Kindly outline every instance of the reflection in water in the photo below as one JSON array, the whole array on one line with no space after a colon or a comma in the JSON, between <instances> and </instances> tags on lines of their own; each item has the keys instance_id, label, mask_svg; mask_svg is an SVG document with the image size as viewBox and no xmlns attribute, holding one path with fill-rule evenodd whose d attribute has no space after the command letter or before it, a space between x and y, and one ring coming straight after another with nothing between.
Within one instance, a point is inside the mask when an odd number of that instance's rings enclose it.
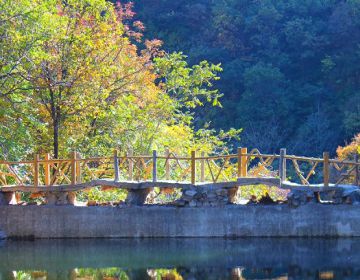
<instances>
[{"instance_id":1,"label":"reflection in water","mask_svg":"<svg viewBox=\"0 0 360 280\"><path fill-rule=\"evenodd\" d=\"M360 279L360 269L358 265L360 261L360 239L239 239L235 240L217 239L121 239L117 240L47 240L31 242L19 241L9 241L0 243L0 280L24 279L51 280L63 279L80 280L100 280L121 279L125 280L142 279L155 280L208 279L276 279L280 280L291 279Z\"/></svg>"}]
</instances>

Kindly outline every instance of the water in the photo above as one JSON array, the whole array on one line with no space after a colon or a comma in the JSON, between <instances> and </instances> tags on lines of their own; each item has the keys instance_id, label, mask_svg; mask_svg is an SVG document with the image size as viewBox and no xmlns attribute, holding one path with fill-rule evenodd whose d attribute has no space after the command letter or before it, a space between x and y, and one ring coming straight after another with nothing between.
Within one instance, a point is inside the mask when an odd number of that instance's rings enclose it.
<instances>
[{"instance_id":1,"label":"water","mask_svg":"<svg viewBox=\"0 0 360 280\"><path fill-rule=\"evenodd\" d=\"M108 280L113 279L168 279L172 280L189 279L276 279L280 280L291 279L360 279L360 239L249 239L226 240L222 239L168 239L72 240L12 241L0 242L0 280L7 279L52 279L77 279L81 280L96 279Z\"/></svg>"}]
</instances>

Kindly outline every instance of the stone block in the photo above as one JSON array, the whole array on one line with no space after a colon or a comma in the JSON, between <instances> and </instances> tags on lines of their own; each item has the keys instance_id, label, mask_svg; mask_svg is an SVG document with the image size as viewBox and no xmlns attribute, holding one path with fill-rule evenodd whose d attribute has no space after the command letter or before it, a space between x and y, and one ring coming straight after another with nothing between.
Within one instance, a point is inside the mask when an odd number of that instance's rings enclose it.
<instances>
[{"instance_id":1,"label":"stone block","mask_svg":"<svg viewBox=\"0 0 360 280\"><path fill-rule=\"evenodd\" d=\"M126 197L125 203L129 205L141 205L145 204L147 196L152 190L152 188L147 188L143 189L129 189L128 192L127 199Z\"/></svg>"},{"instance_id":2,"label":"stone block","mask_svg":"<svg viewBox=\"0 0 360 280\"><path fill-rule=\"evenodd\" d=\"M0 192L0 206L3 205L9 205L12 201L16 203L17 202L16 199L16 194L13 192Z\"/></svg>"},{"instance_id":3,"label":"stone block","mask_svg":"<svg viewBox=\"0 0 360 280\"><path fill-rule=\"evenodd\" d=\"M308 202L308 198L307 193L303 191L299 191L293 190L288 194L287 199L289 206L295 208L305 204Z\"/></svg>"},{"instance_id":4,"label":"stone block","mask_svg":"<svg viewBox=\"0 0 360 280\"><path fill-rule=\"evenodd\" d=\"M0 240L6 239L7 238L6 234L2 231L0 231Z\"/></svg>"},{"instance_id":5,"label":"stone block","mask_svg":"<svg viewBox=\"0 0 360 280\"><path fill-rule=\"evenodd\" d=\"M189 206L192 207L196 207L197 206L197 202L193 200L191 202L190 200Z\"/></svg>"},{"instance_id":6,"label":"stone block","mask_svg":"<svg viewBox=\"0 0 360 280\"><path fill-rule=\"evenodd\" d=\"M4 193L2 192L0 192L0 206L8 205L7 201L5 200Z\"/></svg>"},{"instance_id":7,"label":"stone block","mask_svg":"<svg viewBox=\"0 0 360 280\"><path fill-rule=\"evenodd\" d=\"M188 202L182 199L178 199L180 200L176 200L173 204L175 206L180 207L184 207L186 204Z\"/></svg>"},{"instance_id":8,"label":"stone block","mask_svg":"<svg viewBox=\"0 0 360 280\"><path fill-rule=\"evenodd\" d=\"M346 204L359 205L360 203L360 190L356 190L352 192L346 196L345 201Z\"/></svg>"},{"instance_id":9,"label":"stone block","mask_svg":"<svg viewBox=\"0 0 360 280\"><path fill-rule=\"evenodd\" d=\"M74 205L74 202L76 197L75 193L61 192L48 192L47 194L46 192L45 200L47 205Z\"/></svg>"},{"instance_id":10,"label":"stone block","mask_svg":"<svg viewBox=\"0 0 360 280\"><path fill-rule=\"evenodd\" d=\"M45 199L47 205L56 205L57 199L57 197L55 193L50 193L50 192L46 194Z\"/></svg>"},{"instance_id":11,"label":"stone block","mask_svg":"<svg viewBox=\"0 0 360 280\"><path fill-rule=\"evenodd\" d=\"M227 196L228 195L228 191L225 189L218 189L214 192L218 195L221 196ZM238 188L233 188L236 189Z\"/></svg>"},{"instance_id":12,"label":"stone block","mask_svg":"<svg viewBox=\"0 0 360 280\"><path fill-rule=\"evenodd\" d=\"M197 194L197 191L193 190L186 190L184 193L186 196L193 197Z\"/></svg>"},{"instance_id":13,"label":"stone block","mask_svg":"<svg viewBox=\"0 0 360 280\"><path fill-rule=\"evenodd\" d=\"M334 200L335 192L334 190L324 190L326 191L321 191L319 192L320 196L320 200L323 202L332 202Z\"/></svg>"},{"instance_id":14,"label":"stone block","mask_svg":"<svg viewBox=\"0 0 360 280\"><path fill-rule=\"evenodd\" d=\"M68 201L69 204L74 205L76 204L76 193L74 192L69 192L67 197Z\"/></svg>"},{"instance_id":15,"label":"stone block","mask_svg":"<svg viewBox=\"0 0 360 280\"><path fill-rule=\"evenodd\" d=\"M217 195L215 193L211 192L207 194L207 199L216 199L217 197Z\"/></svg>"},{"instance_id":16,"label":"stone block","mask_svg":"<svg viewBox=\"0 0 360 280\"><path fill-rule=\"evenodd\" d=\"M237 195L238 187L233 188L229 189L227 195L228 197L228 201L231 203L236 203L237 199Z\"/></svg>"}]
</instances>

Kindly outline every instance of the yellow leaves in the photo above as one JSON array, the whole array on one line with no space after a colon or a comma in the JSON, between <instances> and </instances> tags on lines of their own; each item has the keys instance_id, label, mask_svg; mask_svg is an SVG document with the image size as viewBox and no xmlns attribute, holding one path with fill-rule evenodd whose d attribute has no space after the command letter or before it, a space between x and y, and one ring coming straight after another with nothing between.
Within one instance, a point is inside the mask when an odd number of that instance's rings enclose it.
<instances>
[{"instance_id":1,"label":"yellow leaves","mask_svg":"<svg viewBox=\"0 0 360 280\"><path fill-rule=\"evenodd\" d=\"M339 146L337 149L337 154L339 158L339 159L343 160L348 159L353 159L353 157L356 153L360 155L360 133L355 136L350 144L344 147Z\"/></svg>"}]
</instances>

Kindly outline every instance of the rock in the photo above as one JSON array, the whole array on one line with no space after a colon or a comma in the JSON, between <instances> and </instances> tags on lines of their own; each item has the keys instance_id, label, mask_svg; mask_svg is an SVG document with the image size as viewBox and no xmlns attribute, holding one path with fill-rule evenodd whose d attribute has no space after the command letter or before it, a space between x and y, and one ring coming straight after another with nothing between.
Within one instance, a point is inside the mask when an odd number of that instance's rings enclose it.
<instances>
[{"instance_id":1,"label":"rock","mask_svg":"<svg viewBox=\"0 0 360 280\"><path fill-rule=\"evenodd\" d=\"M68 200L68 193L66 192L60 192L58 193L57 194L57 200L56 205L66 205L70 204Z\"/></svg>"},{"instance_id":2,"label":"rock","mask_svg":"<svg viewBox=\"0 0 360 280\"><path fill-rule=\"evenodd\" d=\"M128 194L126 200L125 199L126 204L133 205L143 205L146 201L146 199L148 195L152 190L152 188L147 188L143 189L134 189L128 190Z\"/></svg>"},{"instance_id":3,"label":"rock","mask_svg":"<svg viewBox=\"0 0 360 280\"><path fill-rule=\"evenodd\" d=\"M77 203L76 198L76 193L74 192L69 192L67 196L67 197L69 204L74 205Z\"/></svg>"},{"instance_id":4,"label":"rock","mask_svg":"<svg viewBox=\"0 0 360 280\"><path fill-rule=\"evenodd\" d=\"M293 190L288 194L287 199L289 206L295 208L305 204L308 202L308 198L307 193L303 191L299 191Z\"/></svg>"},{"instance_id":5,"label":"rock","mask_svg":"<svg viewBox=\"0 0 360 280\"><path fill-rule=\"evenodd\" d=\"M342 204L344 202L343 191L344 190L336 190L333 196L333 201L331 201L335 204Z\"/></svg>"},{"instance_id":6,"label":"rock","mask_svg":"<svg viewBox=\"0 0 360 280\"><path fill-rule=\"evenodd\" d=\"M181 199L186 201L189 202L193 200L194 198L189 196L183 195L181 198Z\"/></svg>"},{"instance_id":7,"label":"rock","mask_svg":"<svg viewBox=\"0 0 360 280\"><path fill-rule=\"evenodd\" d=\"M326 191L320 191L319 193L320 197L320 201L322 202L326 202L328 203L333 202L335 194L335 191L333 190L327 191L329 190L324 190Z\"/></svg>"},{"instance_id":8,"label":"rock","mask_svg":"<svg viewBox=\"0 0 360 280\"><path fill-rule=\"evenodd\" d=\"M5 200L4 193L2 192L0 192L0 206L8 205L7 201Z\"/></svg>"},{"instance_id":9,"label":"rock","mask_svg":"<svg viewBox=\"0 0 360 280\"><path fill-rule=\"evenodd\" d=\"M186 196L193 197L197 194L197 191L193 190L186 190L184 193Z\"/></svg>"},{"instance_id":10,"label":"rock","mask_svg":"<svg viewBox=\"0 0 360 280\"><path fill-rule=\"evenodd\" d=\"M206 201L203 203L203 207L210 207L210 202Z\"/></svg>"},{"instance_id":11,"label":"rock","mask_svg":"<svg viewBox=\"0 0 360 280\"><path fill-rule=\"evenodd\" d=\"M192 207L196 207L197 206L197 202L193 200L191 202L190 200L189 206Z\"/></svg>"},{"instance_id":12,"label":"rock","mask_svg":"<svg viewBox=\"0 0 360 280\"><path fill-rule=\"evenodd\" d=\"M45 199L47 205L74 205L74 201L76 196L75 193L69 192L71 193L65 192L50 192L46 194Z\"/></svg>"},{"instance_id":13,"label":"rock","mask_svg":"<svg viewBox=\"0 0 360 280\"><path fill-rule=\"evenodd\" d=\"M237 199L237 195L238 189L236 186L236 188L232 188L228 190L227 194L228 200L232 203L236 203Z\"/></svg>"},{"instance_id":14,"label":"rock","mask_svg":"<svg viewBox=\"0 0 360 280\"><path fill-rule=\"evenodd\" d=\"M0 240L6 239L7 238L6 234L2 231L0 231Z\"/></svg>"},{"instance_id":15,"label":"rock","mask_svg":"<svg viewBox=\"0 0 360 280\"><path fill-rule=\"evenodd\" d=\"M347 195L345 199L345 203L355 205L359 205L360 203L360 190L355 190L357 191L354 191Z\"/></svg>"},{"instance_id":16,"label":"rock","mask_svg":"<svg viewBox=\"0 0 360 280\"><path fill-rule=\"evenodd\" d=\"M339 185L341 186L337 186L342 190L342 194L344 198L345 197L352 193L353 191L357 191L359 188L357 186L349 185Z\"/></svg>"},{"instance_id":17,"label":"rock","mask_svg":"<svg viewBox=\"0 0 360 280\"><path fill-rule=\"evenodd\" d=\"M208 198L206 201L210 202L214 202L218 200L218 197L210 197L212 198Z\"/></svg>"},{"instance_id":18,"label":"rock","mask_svg":"<svg viewBox=\"0 0 360 280\"><path fill-rule=\"evenodd\" d=\"M32 205L38 205L38 203L34 201L33 202L29 202L25 205L31 206Z\"/></svg>"},{"instance_id":19,"label":"rock","mask_svg":"<svg viewBox=\"0 0 360 280\"><path fill-rule=\"evenodd\" d=\"M12 204L17 204L16 194L13 192L0 192L0 206L2 206Z\"/></svg>"},{"instance_id":20,"label":"rock","mask_svg":"<svg viewBox=\"0 0 360 280\"><path fill-rule=\"evenodd\" d=\"M194 199L197 199L206 198L206 194L198 192L194 195Z\"/></svg>"},{"instance_id":21,"label":"rock","mask_svg":"<svg viewBox=\"0 0 360 280\"><path fill-rule=\"evenodd\" d=\"M215 193L211 192L207 194L207 199L216 199L217 197L217 195Z\"/></svg>"},{"instance_id":22,"label":"rock","mask_svg":"<svg viewBox=\"0 0 360 280\"><path fill-rule=\"evenodd\" d=\"M186 205L186 201L182 199L178 199L180 200L177 200L172 204L178 207L184 207Z\"/></svg>"},{"instance_id":23,"label":"rock","mask_svg":"<svg viewBox=\"0 0 360 280\"><path fill-rule=\"evenodd\" d=\"M228 195L228 191L225 189L219 189L215 191L216 194L220 196L227 196Z\"/></svg>"}]
</instances>

